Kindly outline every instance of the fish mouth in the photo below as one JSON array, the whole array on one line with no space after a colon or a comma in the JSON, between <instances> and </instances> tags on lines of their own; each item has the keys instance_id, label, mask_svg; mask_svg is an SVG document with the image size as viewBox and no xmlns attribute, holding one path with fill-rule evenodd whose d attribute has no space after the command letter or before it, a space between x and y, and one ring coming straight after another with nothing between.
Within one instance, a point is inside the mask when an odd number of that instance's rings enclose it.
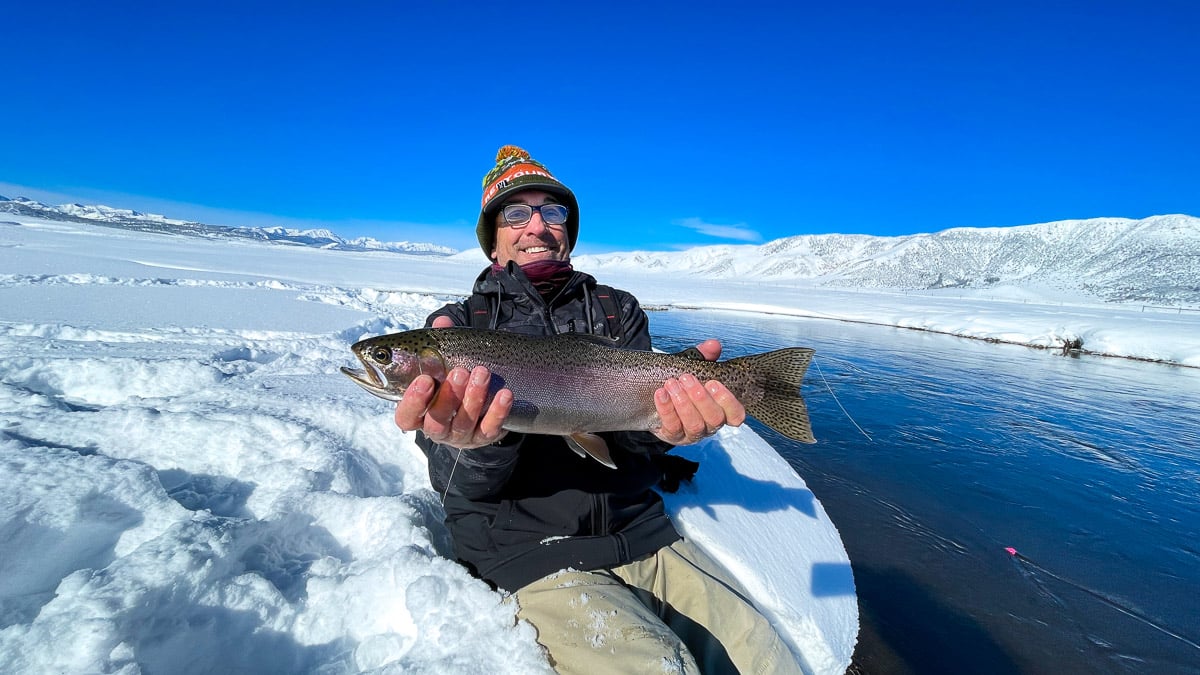
<instances>
[{"instance_id":1,"label":"fish mouth","mask_svg":"<svg viewBox=\"0 0 1200 675\"><path fill-rule=\"evenodd\" d=\"M371 367L363 370L350 368L343 366L340 371L361 387L370 393L380 398L394 402L402 400L403 391L398 390L384 379L378 369Z\"/></svg>"}]
</instances>

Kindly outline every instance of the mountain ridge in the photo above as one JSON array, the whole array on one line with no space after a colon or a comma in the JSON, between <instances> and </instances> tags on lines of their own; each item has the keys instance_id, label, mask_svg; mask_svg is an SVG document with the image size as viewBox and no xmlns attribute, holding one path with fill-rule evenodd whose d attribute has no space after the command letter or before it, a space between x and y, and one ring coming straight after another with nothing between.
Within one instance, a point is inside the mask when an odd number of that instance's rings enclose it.
<instances>
[{"instance_id":1,"label":"mountain ridge","mask_svg":"<svg viewBox=\"0 0 1200 675\"><path fill-rule=\"evenodd\" d=\"M726 244L696 247L681 251L634 251L573 256L574 266L595 272L684 274L697 277L768 282L803 281L831 287L915 290L984 289L1008 286L1049 286L1109 302L1138 302L1179 306L1200 304L1200 218L1179 213L1141 218L1090 218L1006 227L953 228L937 232L898 236L826 234L793 235L761 244ZM347 240L326 229L248 228L209 225L109 207L72 204L53 207L26 199L0 197L0 212L183 236L224 237L351 251L384 251L411 254L479 256L474 250L461 252L435 244L387 243L366 237Z\"/></svg>"},{"instance_id":2,"label":"mountain ridge","mask_svg":"<svg viewBox=\"0 0 1200 675\"><path fill-rule=\"evenodd\" d=\"M216 238L245 239L280 244L300 245L337 250L356 251L382 251L411 254L448 255L456 253L456 249L434 244L405 242L384 242L368 237L345 239L326 229L294 229L277 226L263 228L211 225L100 205L65 204L55 207L22 197L11 199L0 196L0 213L10 213L58 221L82 223L162 234Z\"/></svg>"},{"instance_id":3,"label":"mountain ridge","mask_svg":"<svg viewBox=\"0 0 1200 675\"><path fill-rule=\"evenodd\" d=\"M1075 291L1107 301L1200 304L1200 219L1178 213L1141 219L1105 218L1060 221L1000 228L954 228L934 233L886 237L870 235L794 235L758 245L723 245L668 252L637 251L578 256L575 263L600 272L664 270L690 275L756 281L804 280L831 287L920 290L1042 284Z\"/></svg>"}]
</instances>

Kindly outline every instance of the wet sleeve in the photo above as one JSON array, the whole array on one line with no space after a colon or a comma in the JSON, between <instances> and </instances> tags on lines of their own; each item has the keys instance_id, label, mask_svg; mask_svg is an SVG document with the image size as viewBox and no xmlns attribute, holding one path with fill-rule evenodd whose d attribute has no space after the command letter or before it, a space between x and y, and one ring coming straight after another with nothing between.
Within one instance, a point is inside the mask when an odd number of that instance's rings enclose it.
<instances>
[{"instance_id":1,"label":"wet sleeve","mask_svg":"<svg viewBox=\"0 0 1200 675\"><path fill-rule=\"evenodd\" d=\"M453 321L455 326L468 326L467 311L464 302L448 304L430 314L427 318L425 323L425 327L431 327L434 319L440 316L449 316Z\"/></svg>"},{"instance_id":2,"label":"wet sleeve","mask_svg":"<svg viewBox=\"0 0 1200 675\"><path fill-rule=\"evenodd\" d=\"M519 457L519 451L524 439L524 434L513 432L507 434L497 443L479 448L464 450L431 441L419 430L416 434L416 443L426 455L430 480L434 490L440 494L455 494L471 500L485 499L499 494L512 475Z\"/></svg>"},{"instance_id":3,"label":"wet sleeve","mask_svg":"<svg viewBox=\"0 0 1200 675\"><path fill-rule=\"evenodd\" d=\"M651 349L651 341L648 318L637 299L630 293L623 291L616 291L620 304L622 321L625 333L625 348L647 351Z\"/></svg>"}]
</instances>

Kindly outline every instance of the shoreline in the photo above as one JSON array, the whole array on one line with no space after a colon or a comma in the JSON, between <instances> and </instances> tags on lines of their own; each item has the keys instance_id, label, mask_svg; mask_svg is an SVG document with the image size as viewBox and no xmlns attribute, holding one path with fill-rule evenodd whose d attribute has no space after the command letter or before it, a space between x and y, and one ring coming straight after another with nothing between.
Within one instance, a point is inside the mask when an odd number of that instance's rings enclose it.
<instances>
[{"instance_id":1,"label":"shoreline","mask_svg":"<svg viewBox=\"0 0 1200 675\"><path fill-rule=\"evenodd\" d=\"M1091 350L1080 347L1072 347L1065 341L1059 345L1051 345L986 336L977 336L937 329L831 316L823 316L757 309L744 309L708 307L700 305L670 303L665 305L642 306L645 311L726 311L819 320L829 320L862 325L868 325L930 333L996 344L1005 344L1047 351L1060 350L1063 357L1091 356L1122 359L1146 363L1200 370L1200 366L1192 365L1171 360Z\"/></svg>"}]
</instances>

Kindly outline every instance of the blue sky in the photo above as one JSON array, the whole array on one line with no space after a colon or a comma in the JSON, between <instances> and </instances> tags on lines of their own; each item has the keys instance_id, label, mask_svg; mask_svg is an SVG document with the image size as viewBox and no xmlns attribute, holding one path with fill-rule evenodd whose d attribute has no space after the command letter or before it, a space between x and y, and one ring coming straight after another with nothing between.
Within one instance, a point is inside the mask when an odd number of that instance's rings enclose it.
<instances>
[{"instance_id":1,"label":"blue sky","mask_svg":"<svg viewBox=\"0 0 1200 675\"><path fill-rule=\"evenodd\" d=\"M0 131L0 195L98 203L229 225L328 227L341 234L472 247L483 176L500 144L521 144L576 192L581 204L580 252L759 242L802 233L910 234L963 226L1006 226L1075 218L1200 212L1200 4L1189 0L1044 2L638 3L507 2L69 3L50 1L6 6Z\"/></svg>"}]
</instances>

